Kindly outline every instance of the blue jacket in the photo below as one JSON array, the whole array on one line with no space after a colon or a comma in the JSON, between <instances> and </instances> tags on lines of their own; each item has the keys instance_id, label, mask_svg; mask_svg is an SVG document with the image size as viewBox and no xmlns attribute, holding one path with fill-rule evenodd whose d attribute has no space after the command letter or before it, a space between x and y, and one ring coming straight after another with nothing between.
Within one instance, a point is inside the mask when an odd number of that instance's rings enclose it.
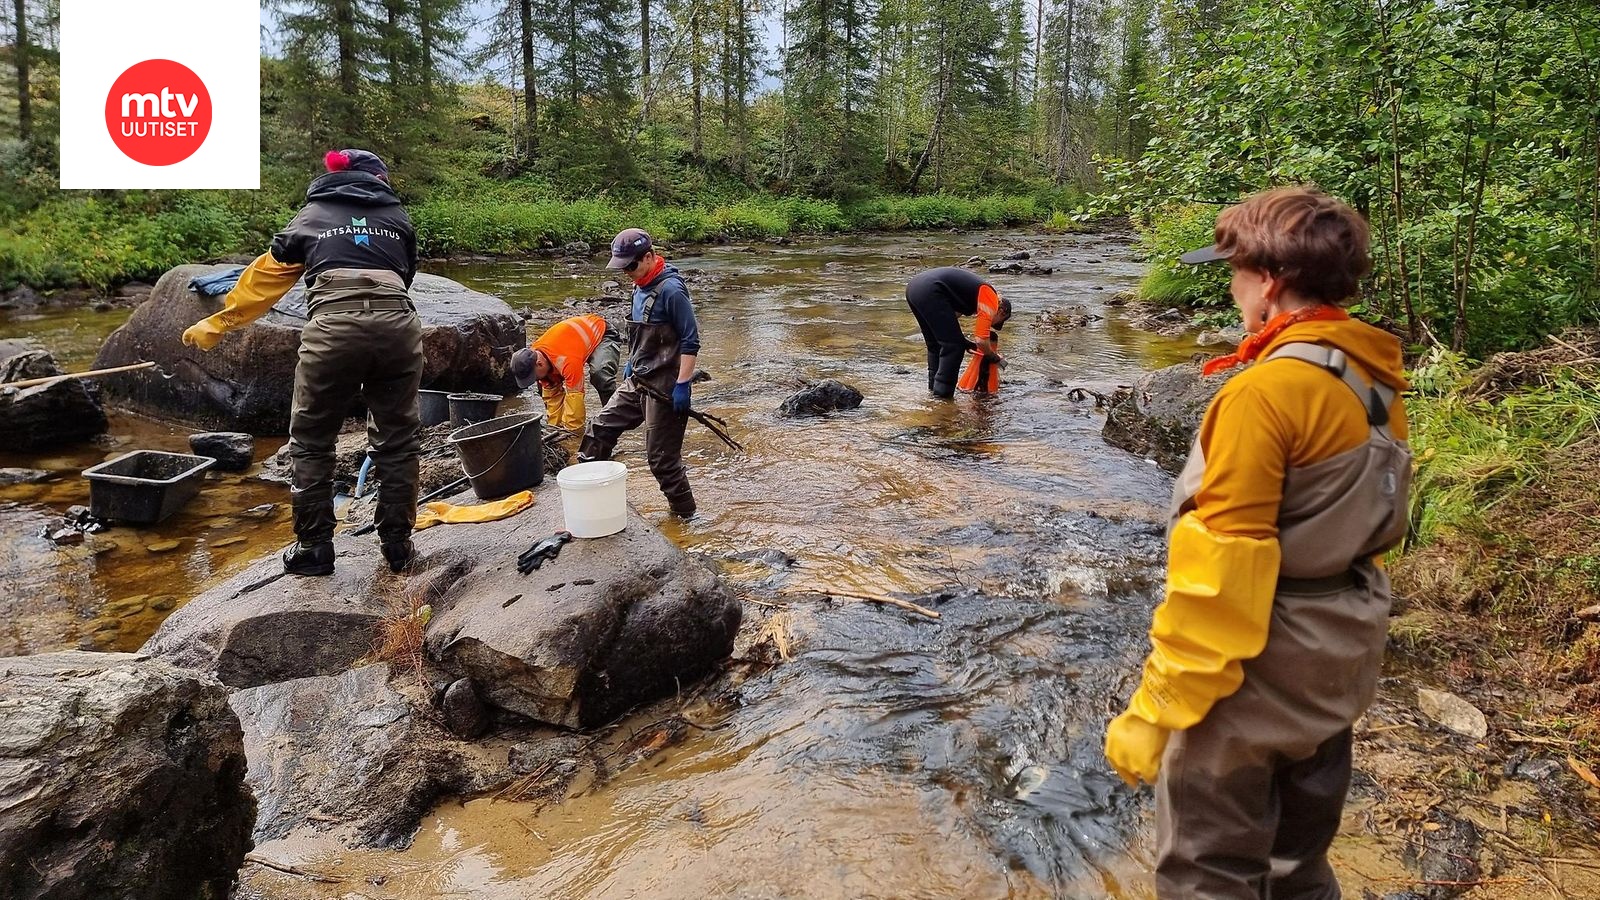
<instances>
[{"instance_id":1,"label":"blue jacket","mask_svg":"<svg viewBox=\"0 0 1600 900\"><path fill-rule=\"evenodd\" d=\"M656 278L647 285L636 287L633 295L631 320L640 321L650 294L655 291L657 299L650 318L650 324L672 324L679 335L679 353L686 355L697 355L700 349L699 333L692 302L682 277L675 267L668 264Z\"/></svg>"}]
</instances>

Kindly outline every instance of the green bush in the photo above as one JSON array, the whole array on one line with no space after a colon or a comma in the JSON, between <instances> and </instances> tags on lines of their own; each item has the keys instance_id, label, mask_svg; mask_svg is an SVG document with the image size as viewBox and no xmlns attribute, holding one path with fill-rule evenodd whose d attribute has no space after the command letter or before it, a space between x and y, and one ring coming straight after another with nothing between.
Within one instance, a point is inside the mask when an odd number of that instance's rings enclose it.
<instances>
[{"instance_id":1,"label":"green bush","mask_svg":"<svg viewBox=\"0 0 1600 900\"><path fill-rule=\"evenodd\" d=\"M1190 266L1180 263L1177 259L1183 252L1211 244L1220 207L1200 204L1165 207L1155 215L1150 225L1140 230L1142 246L1149 260L1149 268L1137 291L1143 299L1169 306L1202 307L1226 307L1232 302L1227 287L1230 275L1226 265Z\"/></svg>"}]
</instances>

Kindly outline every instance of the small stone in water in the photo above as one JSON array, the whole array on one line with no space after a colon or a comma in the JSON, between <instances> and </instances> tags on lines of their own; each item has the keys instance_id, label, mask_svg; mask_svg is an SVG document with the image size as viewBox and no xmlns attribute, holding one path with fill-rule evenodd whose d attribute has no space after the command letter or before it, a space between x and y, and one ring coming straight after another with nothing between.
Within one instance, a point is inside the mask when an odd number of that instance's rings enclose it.
<instances>
[{"instance_id":1,"label":"small stone in water","mask_svg":"<svg viewBox=\"0 0 1600 900\"><path fill-rule=\"evenodd\" d=\"M50 531L47 536L50 541L59 546L83 544L84 538L84 532L71 528L64 527Z\"/></svg>"},{"instance_id":2,"label":"small stone in water","mask_svg":"<svg viewBox=\"0 0 1600 900\"><path fill-rule=\"evenodd\" d=\"M1019 771L1011 780L1008 786L1008 793L1014 799L1022 799L1033 793L1046 781L1049 771L1047 767L1036 765L1030 765Z\"/></svg>"},{"instance_id":3,"label":"small stone in water","mask_svg":"<svg viewBox=\"0 0 1600 900\"><path fill-rule=\"evenodd\" d=\"M150 552L157 553L166 552L175 549L180 546L180 541L175 539L153 543L146 545L146 549Z\"/></svg>"},{"instance_id":4,"label":"small stone in water","mask_svg":"<svg viewBox=\"0 0 1600 900\"><path fill-rule=\"evenodd\" d=\"M247 540L246 536L235 536L212 542L211 545L214 548L220 548L238 544Z\"/></svg>"},{"instance_id":5,"label":"small stone in water","mask_svg":"<svg viewBox=\"0 0 1600 900\"><path fill-rule=\"evenodd\" d=\"M112 601L105 606L103 612L119 618L125 618L143 611L147 607L148 595L136 595Z\"/></svg>"},{"instance_id":6,"label":"small stone in water","mask_svg":"<svg viewBox=\"0 0 1600 900\"><path fill-rule=\"evenodd\" d=\"M176 598L172 596L161 596L150 600L148 604L150 609L158 611L168 611L172 609L176 606Z\"/></svg>"},{"instance_id":7,"label":"small stone in water","mask_svg":"<svg viewBox=\"0 0 1600 900\"><path fill-rule=\"evenodd\" d=\"M242 512L241 515L249 517L263 519L269 517L275 513L278 505L270 502L253 507Z\"/></svg>"}]
</instances>

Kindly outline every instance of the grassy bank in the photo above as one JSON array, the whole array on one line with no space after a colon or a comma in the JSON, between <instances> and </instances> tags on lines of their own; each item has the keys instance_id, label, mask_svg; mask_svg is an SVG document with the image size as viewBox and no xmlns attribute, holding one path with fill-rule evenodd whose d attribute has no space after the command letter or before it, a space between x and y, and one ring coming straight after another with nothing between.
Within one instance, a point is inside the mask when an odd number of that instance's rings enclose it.
<instances>
[{"instance_id":1,"label":"grassy bank","mask_svg":"<svg viewBox=\"0 0 1600 900\"><path fill-rule=\"evenodd\" d=\"M642 226L665 241L744 240L803 234L959 227L993 227L1040 223L1062 230L1072 225L1061 208L1070 198L1046 194L967 197L944 195L878 197L844 205L830 201L758 195L702 204L666 205L599 198L571 201L533 196L509 186L481 190L451 189L409 204L424 255L481 254L517 255L580 240L602 245L625 226ZM152 280L172 266L233 253L257 254L294 211L294 195L268 191L129 193L110 195L62 195L16 216L0 229L0 291L22 284L41 289L87 286L101 290L129 280Z\"/></svg>"},{"instance_id":2,"label":"grassy bank","mask_svg":"<svg viewBox=\"0 0 1600 900\"><path fill-rule=\"evenodd\" d=\"M1457 357L1435 353L1413 371L1418 393L1408 402L1417 464L1413 501L1413 534L1392 568L1402 613L1392 624L1393 644L1404 658L1442 671L1463 690L1512 684L1531 689L1538 707L1520 711L1527 726L1589 741L1600 739L1600 625L1582 623L1575 614L1600 602L1600 431L1600 332L1572 333L1544 350L1496 355L1483 367L1469 368Z\"/></svg>"}]
</instances>

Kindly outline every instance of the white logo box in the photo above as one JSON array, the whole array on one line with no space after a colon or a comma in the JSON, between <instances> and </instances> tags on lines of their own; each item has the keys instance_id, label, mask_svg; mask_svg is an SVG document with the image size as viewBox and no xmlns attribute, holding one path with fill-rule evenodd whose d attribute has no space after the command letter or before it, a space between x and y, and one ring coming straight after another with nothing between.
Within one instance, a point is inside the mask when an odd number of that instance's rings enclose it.
<instances>
[{"instance_id":1,"label":"white logo box","mask_svg":"<svg viewBox=\"0 0 1600 900\"><path fill-rule=\"evenodd\" d=\"M257 0L61 0L60 63L60 186L64 189L131 189L135 188L258 189L260 184L260 10ZM117 78L132 65L148 59L170 59L190 68L204 83L211 99L212 119L205 141L190 157L171 165L153 166L133 161L116 145L107 127L105 111L108 94Z\"/></svg>"}]
</instances>

